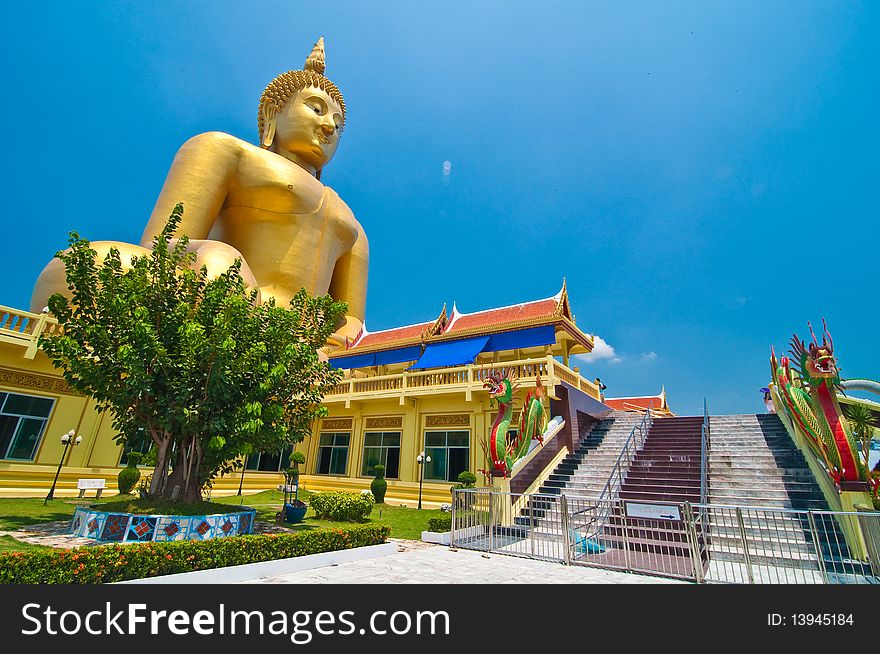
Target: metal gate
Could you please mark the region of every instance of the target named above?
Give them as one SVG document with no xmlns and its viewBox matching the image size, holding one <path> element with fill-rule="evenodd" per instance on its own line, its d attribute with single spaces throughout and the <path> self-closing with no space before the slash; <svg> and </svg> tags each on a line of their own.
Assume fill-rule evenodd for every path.
<svg viewBox="0 0 880 654">
<path fill-rule="evenodd" d="M 852 513 L 676 503 L 599 499 L 568 495 L 514 494 L 485 489 L 456 489 L 453 494 L 451 546 L 460 548 L 704 582 L 739 583 L 880 583 L 880 563 L 877 559 L 880 540 L 880 513 Z M 860 539 L 858 551 L 851 551 L 846 540 Z"/>
</svg>

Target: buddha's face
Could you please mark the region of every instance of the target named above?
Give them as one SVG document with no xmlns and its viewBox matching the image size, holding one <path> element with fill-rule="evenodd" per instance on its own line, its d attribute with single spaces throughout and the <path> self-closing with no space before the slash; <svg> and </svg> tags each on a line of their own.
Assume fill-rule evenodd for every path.
<svg viewBox="0 0 880 654">
<path fill-rule="evenodd" d="M 326 92 L 311 86 L 295 94 L 276 115 L 276 126 L 272 150 L 311 169 L 320 170 L 331 160 L 335 153 L 340 137 L 340 130 L 342 123 L 342 109 Z"/>
</svg>

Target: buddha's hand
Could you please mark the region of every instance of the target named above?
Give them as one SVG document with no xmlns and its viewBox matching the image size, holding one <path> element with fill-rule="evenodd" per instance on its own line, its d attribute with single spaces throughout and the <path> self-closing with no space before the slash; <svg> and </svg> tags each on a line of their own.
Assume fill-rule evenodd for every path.
<svg viewBox="0 0 880 654">
<path fill-rule="evenodd" d="M 361 320 L 352 316 L 346 316 L 344 324 L 327 338 L 327 344 L 334 348 L 340 347 L 345 348 L 348 341 L 349 345 L 355 341 L 360 335 L 363 327 L 363 324 Z"/>
</svg>

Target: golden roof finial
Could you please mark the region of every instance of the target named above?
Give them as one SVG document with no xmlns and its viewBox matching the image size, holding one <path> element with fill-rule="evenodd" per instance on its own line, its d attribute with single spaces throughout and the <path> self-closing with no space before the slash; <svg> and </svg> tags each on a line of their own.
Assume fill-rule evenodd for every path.
<svg viewBox="0 0 880 654">
<path fill-rule="evenodd" d="M 303 70 L 308 70 L 316 72 L 320 75 L 324 74 L 326 67 L 325 60 L 324 39 L 322 35 L 314 46 L 303 67 Z"/>
</svg>

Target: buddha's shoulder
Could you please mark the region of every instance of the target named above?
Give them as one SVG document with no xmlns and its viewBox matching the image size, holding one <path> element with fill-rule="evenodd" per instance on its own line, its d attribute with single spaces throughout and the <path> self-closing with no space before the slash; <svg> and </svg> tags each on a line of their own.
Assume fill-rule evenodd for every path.
<svg viewBox="0 0 880 654">
<path fill-rule="evenodd" d="M 351 221 L 356 227 L 359 232 L 363 232 L 363 228 L 356 219 L 351 209 L 339 195 L 329 186 L 325 186 L 324 189 L 325 194 L 331 197 L 338 213 L 346 219 Z"/>
<path fill-rule="evenodd" d="M 227 133 L 216 131 L 212 131 L 196 135 L 192 137 L 181 146 L 181 150 L 210 151 L 241 155 L 254 151 L 261 152 L 260 148 L 239 138 Z"/>
</svg>

